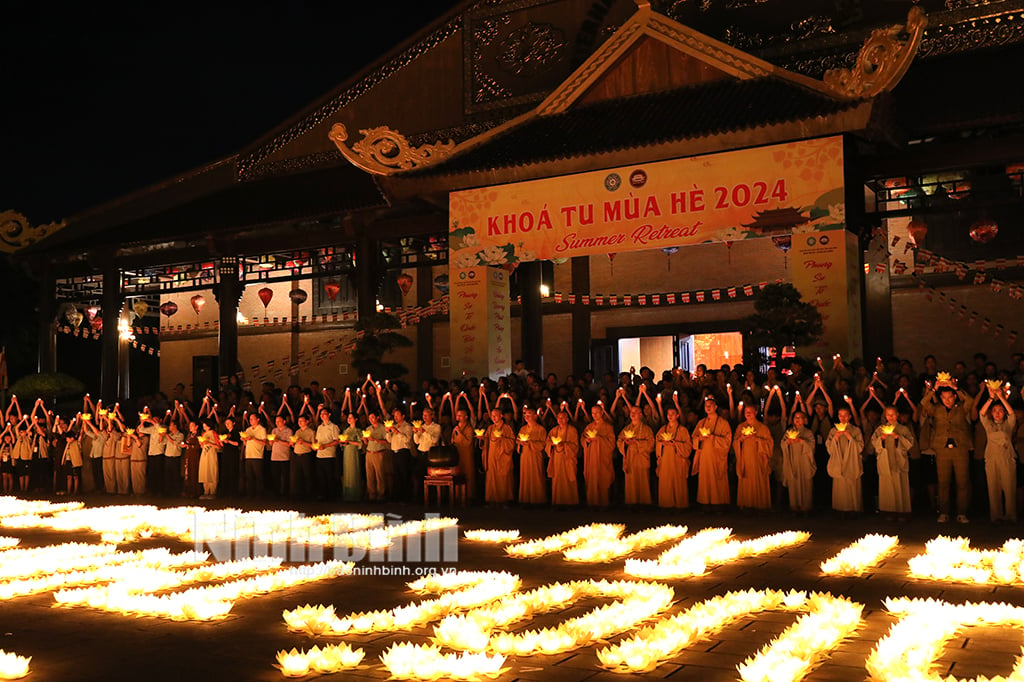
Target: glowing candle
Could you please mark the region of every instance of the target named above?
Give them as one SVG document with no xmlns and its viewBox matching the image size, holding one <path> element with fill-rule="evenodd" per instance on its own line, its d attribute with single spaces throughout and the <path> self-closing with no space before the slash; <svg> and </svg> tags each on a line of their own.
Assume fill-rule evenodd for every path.
<svg viewBox="0 0 1024 682">
<path fill-rule="evenodd" d="M 786 437 L 791 440 L 796 440 L 799 436 L 799 430 L 790 428 L 792 429 L 787 429 L 786 433 Z"/>
</svg>

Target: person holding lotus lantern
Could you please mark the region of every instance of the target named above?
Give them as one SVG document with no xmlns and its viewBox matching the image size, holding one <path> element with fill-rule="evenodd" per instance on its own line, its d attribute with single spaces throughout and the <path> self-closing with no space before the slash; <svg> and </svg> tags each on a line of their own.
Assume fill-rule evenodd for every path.
<svg viewBox="0 0 1024 682">
<path fill-rule="evenodd" d="M 730 503 L 730 496 L 728 474 L 728 459 L 732 438 L 732 431 L 728 422 L 719 415 L 717 400 L 709 393 L 704 400 L 704 405 L 706 416 L 697 423 L 692 435 L 692 440 L 697 450 L 693 464 L 693 474 L 698 476 L 697 502 L 703 505 L 722 507 Z"/>
<path fill-rule="evenodd" d="M 271 447 L 271 469 L 275 492 L 280 497 L 285 497 L 289 491 L 289 478 L 291 451 L 290 441 L 293 431 L 289 428 L 283 413 L 279 410 L 275 418 L 275 428 L 266 436 Z M 282 402 L 282 408 L 286 403 Z"/>
<path fill-rule="evenodd" d="M 547 473 L 552 482 L 552 504 L 562 506 L 579 505 L 579 498 L 577 480 L 577 461 L 579 450 L 579 435 L 577 430 L 570 422 L 568 411 L 562 410 L 557 415 L 557 426 L 551 429 L 547 436 L 546 450 L 549 457 Z"/>
<path fill-rule="evenodd" d="M 1013 444 L 1013 435 L 1016 425 L 1016 417 L 1006 398 L 1002 384 L 997 380 L 992 380 L 986 383 L 988 399 L 980 411 L 979 416 L 980 422 L 987 436 L 987 442 L 984 454 L 990 511 L 990 517 L 993 523 L 1016 521 L 1016 464 L 1017 456 Z"/>
<path fill-rule="evenodd" d="M 360 469 L 360 455 L 362 448 L 361 430 L 358 425 L 356 415 L 350 412 L 345 415 L 346 427 L 339 438 L 343 448 L 342 473 L 342 500 L 349 502 L 359 502 L 362 498 Z"/>
<path fill-rule="evenodd" d="M 636 405 L 629 409 L 629 423 L 620 431 L 617 442 L 618 449 L 623 455 L 623 468 L 625 475 L 625 504 L 650 505 L 652 501 L 649 476 L 651 464 L 650 456 L 655 447 L 654 435 L 651 429 L 643 420 L 643 410 Z"/>
<path fill-rule="evenodd" d="M 199 499 L 212 500 L 216 495 L 218 487 L 219 473 L 218 451 L 221 447 L 221 440 L 210 422 L 203 422 L 203 432 L 198 439 L 201 449 L 198 467 L 198 482 L 202 485 L 203 493 Z"/>
<path fill-rule="evenodd" d="M 796 410 L 792 415 L 792 427 L 785 432 L 780 444 L 783 455 L 783 483 L 788 491 L 790 508 L 799 515 L 811 511 L 813 504 L 813 483 L 816 470 L 814 434 L 806 427 L 807 415 L 801 410 Z"/>
<path fill-rule="evenodd" d="M 363 430 L 361 434 L 366 450 L 366 464 L 367 492 L 370 502 L 383 502 L 388 493 L 388 472 L 385 458 L 388 448 L 387 434 L 384 427 L 380 422 L 379 416 L 374 412 L 370 412 L 368 416 L 369 428 Z"/>
<path fill-rule="evenodd" d="M 769 428 L 758 420 L 758 409 L 753 405 L 745 405 L 743 409 L 744 422 L 738 426 L 733 437 L 733 447 L 736 458 L 736 466 L 738 478 L 737 495 L 738 508 L 771 509 L 770 477 L 770 461 L 773 448 L 773 442 Z"/>
<path fill-rule="evenodd" d="M 899 412 L 895 406 L 886 406 L 884 413 L 884 423 L 878 425 L 872 433 L 871 440 L 877 459 L 879 494 L 879 510 L 890 515 L 910 516 L 911 511 L 911 494 L 909 480 L 909 453 L 914 444 L 914 436 L 909 427 L 899 422 Z"/>
<path fill-rule="evenodd" d="M 663 508 L 685 508 L 689 507 L 688 481 L 692 446 L 689 433 L 684 425 L 679 422 L 680 412 L 678 405 L 668 407 L 666 411 L 667 423 L 659 431 L 656 437 L 656 472 L 658 483 L 658 505 Z"/>
<path fill-rule="evenodd" d="M 519 504 L 547 504 L 547 496 L 544 459 L 545 451 L 545 442 L 548 437 L 546 429 L 537 422 L 537 410 L 526 406 L 523 411 L 524 424 L 517 433 L 517 444 L 520 456 Z"/>
<path fill-rule="evenodd" d="M 934 389 L 928 388 L 922 399 L 920 418 L 931 421 L 930 448 L 935 451 L 938 483 L 939 513 L 938 523 L 948 522 L 950 517 L 950 484 L 954 474 L 957 490 L 958 523 L 968 523 L 967 511 L 970 504 L 969 451 L 973 444 L 970 416 L 974 401 L 966 392 L 958 388 L 947 372 L 939 372 Z"/>
<path fill-rule="evenodd" d="M 313 483 L 313 456 L 312 443 L 317 435 L 310 425 L 310 417 L 301 411 L 296 421 L 298 428 L 289 439 L 292 450 L 289 473 L 290 481 L 290 493 L 292 498 L 303 499 L 308 499 L 312 491 Z"/>
<path fill-rule="evenodd" d="M 863 496 L 861 484 L 861 477 L 863 473 L 862 455 L 863 449 L 863 436 L 861 431 L 852 421 L 852 408 L 846 405 L 839 407 L 837 414 L 838 420 L 830 431 L 825 443 L 829 456 L 827 471 L 832 480 L 832 508 L 846 515 L 863 511 Z"/>
<path fill-rule="evenodd" d="M 476 477 L 475 448 L 477 439 L 474 430 L 472 416 L 472 408 L 464 393 L 460 393 L 455 402 L 456 409 L 454 415 L 455 422 L 452 427 L 451 438 L 451 443 L 459 453 L 459 466 L 460 470 L 466 478 L 467 499 L 476 501 Z M 466 408 L 457 407 L 463 398 L 466 402 Z M 450 399 L 450 394 L 445 397 Z"/>
<path fill-rule="evenodd" d="M 323 406 L 319 411 L 320 420 L 312 446 L 315 451 L 316 473 L 318 484 L 318 494 L 321 499 L 330 499 L 334 497 L 339 478 L 338 473 L 336 455 L 336 448 L 339 443 L 340 433 L 340 427 L 332 421 L 330 410 Z"/>
<path fill-rule="evenodd" d="M 242 431 L 239 436 L 244 444 L 244 458 L 245 492 L 247 497 L 258 497 L 262 495 L 264 483 L 263 479 L 264 451 L 269 438 L 266 429 L 263 425 L 259 414 L 254 413 L 249 415 L 249 427 Z"/>
<path fill-rule="evenodd" d="M 515 446 L 515 439 L 511 427 L 505 423 L 501 409 L 493 408 L 490 412 L 491 423 L 482 436 L 483 461 L 485 473 L 485 502 L 492 504 L 507 504 L 513 500 L 513 453 Z"/>
</svg>

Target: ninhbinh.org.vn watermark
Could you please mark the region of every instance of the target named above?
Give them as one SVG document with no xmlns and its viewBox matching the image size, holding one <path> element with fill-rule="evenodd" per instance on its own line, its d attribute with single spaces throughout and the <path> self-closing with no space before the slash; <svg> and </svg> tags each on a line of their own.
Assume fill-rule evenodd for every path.
<svg viewBox="0 0 1024 682">
<path fill-rule="evenodd" d="M 268 521 L 239 510 L 204 511 L 194 517 L 192 532 L 195 552 L 207 552 L 212 560 L 222 562 L 269 556 L 278 557 L 288 563 L 314 564 L 327 561 L 355 562 L 354 575 L 381 575 L 420 576 L 441 572 L 440 564 L 449 564 L 458 561 L 458 530 L 454 519 L 445 519 L 435 513 L 426 513 L 422 519 L 407 519 L 395 514 L 373 516 L 337 515 L 326 522 L 311 524 L 309 519 L 297 513 Z M 359 521 L 359 527 L 353 528 L 352 519 Z M 324 528 L 340 529 L 325 533 Z"/>
</svg>

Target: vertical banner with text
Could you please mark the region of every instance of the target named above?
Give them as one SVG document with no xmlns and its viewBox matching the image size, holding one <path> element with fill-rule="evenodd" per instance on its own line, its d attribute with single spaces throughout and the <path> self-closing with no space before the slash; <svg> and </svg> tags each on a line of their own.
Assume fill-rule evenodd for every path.
<svg viewBox="0 0 1024 682">
<path fill-rule="evenodd" d="M 511 370 L 511 331 L 510 326 L 508 274 L 502 268 L 478 267 L 452 269 L 450 281 L 451 293 L 451 350 L 453 378 L 461 375 L 479 377 L 505 375 Z"/>
<path fill-rule="evenodd" d="M 858 271 L 859 266 L 857 236 L 842 228 L 823 231 L 794 233 L 792 238 L 791 273 L 793 284 L 801 293 L 804 300 L 816 306 L 823 319 L 823 336 L 813 347 L 819 354 L 826 355 L 838 352 L 848 358 L 859 357 L 862 352 L 861 313 L 860 290 Z"/>
</svg>

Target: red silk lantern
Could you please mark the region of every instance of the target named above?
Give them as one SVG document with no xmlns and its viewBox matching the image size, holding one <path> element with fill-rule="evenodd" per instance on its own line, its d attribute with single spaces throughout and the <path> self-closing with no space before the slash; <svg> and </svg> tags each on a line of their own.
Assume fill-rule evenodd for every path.
<svg viewBox="0 0 1024 682">
<path fill-rule="evenodd" d="M 334 302 L 337 296 L 340 291 L 340 284 L 333 282 L 327 282 L 324 286 L 326 292 L 331 302 Z"/>
<path fill-rule="evenodd" d="M 172 301 L 168 301 L 161 304 L 159 309 L 162 314 L 169 318 L 178 312 L 178 305 Z"/>
<path fill-rule="evenodd" d="M 998 234 L 998 225 L 994 220 L 988 219 L 981 219 L 970 226 L 969 236 L 974 242 L 982 244 L 987 244 L 993 240 Z"/>
<path fill-rule="evenodd" d="M 272 299 L 274 294 L 273 290 L 268 287 L 263 287 L 258 292 L 258 296 L 263 304 L 266 312 L 267 308 Z"/>
<path fill-rule="evenodd" d="M 406 273 L 401 273 L 396 278 L 399 287 L 403 295 L 407 295 L 409 292 L 413 283 L 413 277 Z"/>
<path fill-rule="evenodd" d="M 914 217 L 909 223 L 907 229 L 910 236 L 916 246 L 921 246 L 928 231 L 927 225 L 923 219 Z"/>
<path fill-rule="evenodd" d="M 296 289 L 289 292 L 289 298 L 293 304 L 298 305 L 302 304 L 307 300 L 308 296 L 307 292 L 301 289 Z"/>
<path fill-rule="evenodd" d="M 200 315 L 202 309 L 206 302 L 204 297 L 200 293 L 191 297 L 190 302 L 197 316 Z"/>
</svg>

